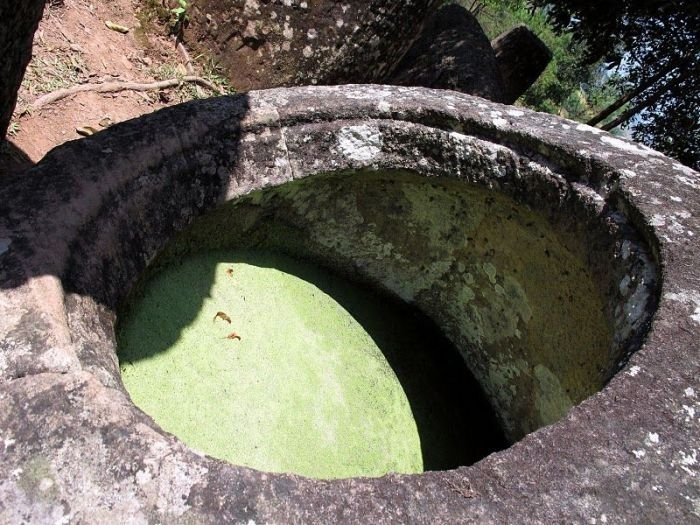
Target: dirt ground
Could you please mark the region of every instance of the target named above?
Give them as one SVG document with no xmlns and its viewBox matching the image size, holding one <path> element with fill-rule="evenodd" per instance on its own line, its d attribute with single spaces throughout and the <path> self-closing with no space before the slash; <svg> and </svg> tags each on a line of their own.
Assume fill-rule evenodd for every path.
<svg viewBox="0 0 700 525">
<path fill-rule="evenodd" d="M 214 65 L 203 57 L 192 57 L 176 45 L 175 38 L 168 35 L 167 25 L 146 21 L 146 0 L 49 0 L 34 39 L 33 55 L 20 90 L 13 120 L 10 126 L 2 171 L 20 172 L 39 160 L 51 149 L 67 141 L 81 139 L 81 133 L 92 133 L 118 122 L 130 119 L 185 100 L 219 94 L 212 89 L 188 82 L 168 89 L 149 89 L 144 91 L 122 90 L 113 93 L 79 92 L 45 105 L 38 109 L 32 109 L 42 95 L 84 84 L 94 85 L 117 82 L 149 83 L 171 79 L 182 79 L 188 75 L 202 77 L 220 92 L 232 92 Z M 106 22 L 123 26 L 129 30 L 125 33 L 108 28 Z"/>
</svg>

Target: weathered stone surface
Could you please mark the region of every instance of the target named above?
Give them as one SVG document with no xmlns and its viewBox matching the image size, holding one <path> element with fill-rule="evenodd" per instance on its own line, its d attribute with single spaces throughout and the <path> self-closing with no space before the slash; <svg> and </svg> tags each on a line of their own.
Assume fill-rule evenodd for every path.
<svg viewBox="0 0 700 525">
<path fill-rule="evenodd" d="M 0 511 L 3 521 L 166 522 L 300 522 L 591 523 L 692 523 L 700 519 L 700 467 L 697 456 L 700 433 L 700 358 L 700 287 L 695 278 L 700 230 L 700 175 L 652 150 L 583 125 L 491 103 L 467 95 L 417 88 L 368 86 L 274 90 L 196 102 L 170 108 L 55 149 L 25 176 L 6 179 L 0 189 Z M 467 468 L 419 475 L 324 481 L 258 472 L 204 457 L 163 432 L 128 400 L 117 372 L 113 326 L 116 306 L 170 237 L 204 212 L 264 188 L 283 190 L 286 182 L 323 173 L 332 178 L 354 170 L 383 170 L 401 168 L 447 183 L 500 193 L 540 212 L 555 226 L 563 219 L 561 241 L 574 250 L 584 245 L 613 331 L 609 370 L 625 365 L 601 391 L 570 410 L 560 421 L 530 434 L 511 447 Z M 368 252 L 366 268 L 379 267 Z"/>
<path fill-rule="evenodd" d="M 533 84 L 549 63 L 552 57 L 552 53 L 542 41 L 525 25 L 519 25 L 494 39 L 492 44 L 505 89 L 503 102 L 510 104 L 514 102 Z"/>
<path fill-rule="evenodd" d="M 25 69 L 31 58 L 33 37 L 35 31 L 42 16 L 45 0 L 24 0 L 20 2 L 16 2 L 9 0 L 1 0 L 0 5 L 0 51 L 0 140 L 4 139 L 15 106 L 18 90 L 24 75 Z"/>
<path fill-rule="evenodd" d="M 408 0 L 399 2 L 386 0 L 366 0 L 355 2 L 332 0 L 317 1 L 281 0 L 268 1 L 246 0 L 204 0 L 193 6 L 190 30 L 193 34 L 192 43 L 217 58 L 226 70 L 234 87 L 240 91 L 281 86 L 312 84 L 338 84 L 352 82 L 379 82 L 404 53 L 427 15 L 440 2 L 435 0 Z"/>
<path fill-rule="evenodd" d="M 388 84 L 449 89 L 480 96 L 496 102 L 504 101 L 503 84 L 491 44 L 474 16 L 459 4 L 449 4 L 436 12 L 426 23 L 419 38 L 412 46 L 387 80 Z"/>
</svg>

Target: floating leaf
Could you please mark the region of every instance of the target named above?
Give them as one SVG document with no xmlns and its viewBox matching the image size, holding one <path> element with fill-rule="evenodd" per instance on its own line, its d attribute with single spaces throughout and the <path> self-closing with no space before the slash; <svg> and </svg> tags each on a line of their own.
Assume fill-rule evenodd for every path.
<svg viewBox="0 0 700 525">
<path fill-rule="evenodd" d="M 218 312 L 217 312 L 213 319 L 214 321 L 218 318 L 222 319 L 222 320 L 227 322 L 227 323 L 231 324 L 231 320 L 229 316 L 225 313 L 220 311 Z"/>
</svg>

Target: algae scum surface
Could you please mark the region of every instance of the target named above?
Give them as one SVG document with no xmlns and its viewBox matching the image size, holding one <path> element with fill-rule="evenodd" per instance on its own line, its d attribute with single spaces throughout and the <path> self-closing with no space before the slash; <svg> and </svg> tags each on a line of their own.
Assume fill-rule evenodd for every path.
<svg viewBox="0 0 700 525">
<path fill-rule="evenodd" d="M 457 354 L 427 321 L 403 304 L 351 284 L 322 269 L 281 255 L 229 250 L 189 256 L 151 278 L 119 327 L 119 355 L 123 381 L 134 402 L 165 429 L 199 451 L 242 465 L 273 472 L 292 472 L 320 478 L 381 475 L 390 472 L 412 473 L 472 463 L 502 444 L 485 401 Z"/>
</svg>

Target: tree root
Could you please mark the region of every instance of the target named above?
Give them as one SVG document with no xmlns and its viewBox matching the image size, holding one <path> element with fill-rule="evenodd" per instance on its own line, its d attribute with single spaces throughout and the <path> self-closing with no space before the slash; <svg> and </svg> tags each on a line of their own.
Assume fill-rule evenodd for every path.
<svg viewBox="0 0 700 525">
<path fill-rule="evenodd" d="M 188 52 L 182 43 L 178 41 L 176 37 L 176 48 L 180 53 L 185 62 L 185 67 L 187 75 L 194 76 L 195 74 L 194 68 L 192 64 L 192 61 Z M 198 97 L 204 97 L 204 92 L 200 85 L 196 85 L 196 91 Z"/>
<path fill-rule="evenodd" d="M 57 90 L 41 96 L 28 106 L 25 111 L 33 112 L 38 110 L 47 105 L 58 101 L 69 96 L 82 92 L 113 93 L 128 90 L 141 92 L 142 91 L 158 90 L 177 87 L 186 82 L 202 86 L 218 94 L 225 94 L 224 90 L 218 87 L 211 82 L 201 77 L 189 75 L 181 78 L 176 78 L 160 81 L 146 83 L 134 82 L 111 82 L 95 84 L 82 84 L 67 88 Z"/>
</svg>

